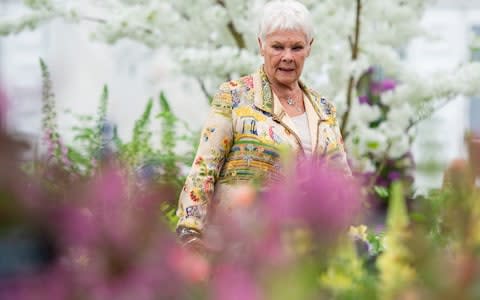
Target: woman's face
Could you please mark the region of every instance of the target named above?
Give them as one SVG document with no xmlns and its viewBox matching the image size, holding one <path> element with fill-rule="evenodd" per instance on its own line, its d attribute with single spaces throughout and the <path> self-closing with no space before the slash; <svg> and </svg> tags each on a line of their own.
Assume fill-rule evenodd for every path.
<svg viewBox="0 0 480 300">
<path fill-rule="evenodd" d="M 264 69 L 269 79 L 272 83 L 290 86 L 297 83 L 302 72 L 304 63 L 310 52 L 312 41 L 308 41 L 306 35 L 302 31 L 280 30 L 267 35 L 263 43 L 259 37 L 259 43 L 261 54 L 264 58 Z"/>
</svg>

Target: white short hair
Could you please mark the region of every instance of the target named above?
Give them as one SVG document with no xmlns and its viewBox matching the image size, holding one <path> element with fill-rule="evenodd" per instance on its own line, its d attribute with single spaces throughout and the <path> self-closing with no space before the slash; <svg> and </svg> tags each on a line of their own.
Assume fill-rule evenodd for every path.
<svg viewBox="0 0 480 300">
<path fill-rule="evenodd" d="M 258 36 L 263 41 L 265 41 L 267 35 L 278 30 L 298 30 L 304 32 L 307 38 L 307 42 L 309 42 L 313 39 L 314 33 L 313 21 L 310 13 L 302 3 L 294 0 L 275 0 L 267 3 L 264 7 L 260 18 Z"/>
</svg>

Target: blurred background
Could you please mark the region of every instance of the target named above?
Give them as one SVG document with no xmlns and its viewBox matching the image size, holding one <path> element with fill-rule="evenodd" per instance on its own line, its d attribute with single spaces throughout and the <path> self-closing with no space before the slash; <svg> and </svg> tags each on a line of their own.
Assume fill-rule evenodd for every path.
<svg viewBox="0 0 480 300">
<path fill-rule="evenodd" d="M 114 45 L 93 41 L 89 35 L 90 23 L 69 24 L 59 20 L 55 20 L 33 30 L 0 38 L 0 89 L 9 98 L 8 127 L 10 131 L 29 138 L 35 145 L 39 140 L 41 121 L 41 75 L 38 61 L 40 56 L 46 61 L 51 72 L 59 113 L 59 129 L 69 138 L 68 133 L 74 122 L 72 114 L 61 112 L 68 111 L 75 113 L 95 113 L 103 85 L 108 84 L 110 92 L 109 118 L 118 125 L 119 135 L 124 136 L 130 133 L 135 118 L 140 115 L 148 98 L 157 96 L 163 90 L 171 101 L 173 111 L 182 119 L 188 121 L 193 129 L 200 128 L 208 113 L 208 105 L 197 82 L 178 73 L 167 49 L 154 51 L 138 43 L 122 40 Z M 449 69 L 464 62 L 475 60 L 480 61 L 480 0 L 442 0 L 430 5 L 423 18 L 422 26 L 434 39 L 415 39 L 405 48 L 404 61 L 411 68 L 427 74 Z M 480 99 L 459 97 L 444 107 L 431 118 L 420 125 L 414 148 L 414 155 L 417 165 L 415 185 L 420 191 L 441 185 L 441 173 L 434 175 L 422 171 L 421 166 L 433 162 L 445 165 L 452 159 L 465 156 L 464 133 L 468 129 L 480 132 Z M 24 6 L 16 0 L 0 0 L 0 17 L 22 15 Z"/>
</svg>

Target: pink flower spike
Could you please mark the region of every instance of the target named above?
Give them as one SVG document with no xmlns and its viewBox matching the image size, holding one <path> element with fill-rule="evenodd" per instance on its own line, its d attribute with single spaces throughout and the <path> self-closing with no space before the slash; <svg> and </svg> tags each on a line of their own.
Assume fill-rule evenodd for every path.
<svg viewBox="0 0 480 300">
<path fill-rule="evenodd" d="M 213 300 L 262 300 L 260 291 L 251 273 L 250 274 L 240 266 L 226 265 L 221 265 L 218 269 L 213 278 Z"/>
<path fill-rule="evenodd" d="M 361 193 L 360 186 L 356 181 L 336 169 L 332 169 L 313 160 L 307 160 L 297 164 L 297 169 L 286 181 L 273 185 L 267 193 L 264 202 L 264 213 L 272 224 L 281 227 L 285 224 L 298 223 L 305 225 L 320 237 L 334 237 L 351 224 L 360 211 L 361 203 L 360 197 Z"/>
</svg>

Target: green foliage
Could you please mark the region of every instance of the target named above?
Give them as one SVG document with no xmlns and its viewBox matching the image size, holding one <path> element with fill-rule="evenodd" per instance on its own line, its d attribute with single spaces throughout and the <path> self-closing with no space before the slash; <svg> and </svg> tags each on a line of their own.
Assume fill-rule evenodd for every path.
<svg viewBox="0 0 480 300">
<path fill-rule="evenodd" d="M 105 146 L 102 137 L 102 131 L 107 119 L 108 95 L 108 88 L 105 84 L 99 101 L 97 113 L 95 117 L 88 115 L 80 115 L 76 116 L 80 125 L 72 127 L 74 134 L 74 142 L 76 142 L 78 146 L 76 148 L 70 145 L 68 154 L 70 159 L 81 173 L 85 175 L 92 174 L 97 165 L 102 148 Z"/>
<path fill-rule="evenodd" d="M 378 233 L 368 232 L 367 235 L 367 240 L 369 244 L 371 247 L 371 255 L 373 256 L 377 256 L 380 254 L 385 250 L 384 245 L 384 233 Z"/>
<path fill-rule="evenodd" d="M 149 99 L 143 112 L 140 118 L 137 120 L 135 122 L 131 141 L 122 145 L 120 152 L 121 158 L 128 166 L 133 167 L 140 165 L 143 162 L 149 159 L 153 155 L 154 151 L 152 148 L 151 143 L 152 132 L 150 131 L 149 126 L 151 121 L 150 119 L 153 106 L 153 100 Z"/>
<path fill-rule="evenodd" d="M 381 186 L 375 185 L 373 188 L 374 192 L 378 195 L 380 199 L 388 199 L 389 195 L 389 191 L 388 188 Z"/>
<path fill-rule="evenodd" d="M 159 96 L 160 111 L 161 110 L 157 117 L 160 120 L 162 128 L 161 135 L 161 149 L 163 153 L 161 159 L 164 165 L 165 177 L 168 181 L 168 179 L 178 178 L 178 169 L 176 165 L 177 163 L 177 155 L 175 154 L 176 142 L 176 138 L 175 134 L 178 121 L 177 117 L 173 114 L 171 110 L 167 100 L 163 92 Z"/>
<path fill-rule="evenodd" d="M 353 247 L 352 243 L 348 242 L 341 247 L 330 261 L 327 271 L 320 277 L 320 283 L 327 291 L 329 295 L 328 299 L 376 299 L 376 289 L 377 279 L 374 273 L 370 272 L 365 266 L 365 262 L 358 256 Z"/>
<path fill-rule="evenodd" d="M 154 116 L 155 103 L 153 99 L 149 99 L 142 114 L 135 122 L 130 141 L 122 141 L 116 131 L 116 127 L 108 122 L 108 103 L 109 91 L 107 85 L 103 87 L 96 115 L 74 115 L 78 124 L 72 128 L 74 135 L 72 145 L 63 145 L 57 127 L 57 114 L 50 76 L 46 64 L 40 59 L 43 81 L 43 112 L 42 127 L 44 134 L 47 151 L 47 161 L 66 170 L 72 174 L 86 178 L 93 176 L 104 161 L 114 159 L 121 165 L 132 180 L 132 184 L 153 184 L 163 188 L 168 187 L 169 192 L 162 201 L 161 211 L 169 225 L 173 227 L 177 220 L 175 213 L 176 207 L 176 200 L 185 179 L 182 169 L 190 167 L 192 163 L 198 140 L 199 133 L 191 130 L 186 122 L 182 121 L 174 114 L 164 93 L 160 92 L 158 104 L 160 112 Z M 159 145 L 155 145 L 153 141 L 152 120 L 160 121 Z M 35 173 L 34 168 L 26 166 L 25 169 Z M 183 152 L 179 151 L 180 146 L 187 149 Z"/>
</svg>

